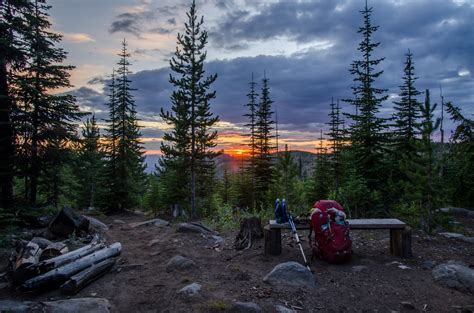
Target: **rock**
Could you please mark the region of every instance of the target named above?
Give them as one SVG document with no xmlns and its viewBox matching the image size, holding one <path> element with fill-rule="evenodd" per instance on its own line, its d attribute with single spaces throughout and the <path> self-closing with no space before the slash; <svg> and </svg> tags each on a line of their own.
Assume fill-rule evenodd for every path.
<svg viewBox="0 0 474 313">
<path fill-rule="evenodd" d="M 113 223 L 118 225 L 122 225 L 126 223 L 124 221 L 119 219 L 115 219 L 114 221 L 113 219 Z"/>
<path fill-rule="evenodd" d="M 111 306 L 107 299 L 97 298 L 78 298 L 74 299 L 42 302 L 24 301 L 12 301 L 8 300 L 4 301 L 0 301 L 0 312 L 38 312 L 59 313 L 66 312 L 77 313 L 81 312 L 96 313 L 108 313 Z"/>
<path fill-rule="evenodd" d="M 53 243 L 53 242 L 45 238 L 41 237 L 35 237 L 30 240 L 35 243 L 42 249 L 46 249 L 46 247 L 47 247 Z"/>
<path fill-rule="evenodd" d="M 179 255 L 176 255 L 167 262 L 166 268 L 167 272 L 171 272 L 177 270 L 185 270 L 191 268 L 195 266 L 195 262 L 189 259 Z"/>
<path fill-rule="evenodd" d="M 462 234 L 456 233 L 445 232 L 437 234 L 440 235 L 444 237 L 452 239 L 456 239 L 462 241 L 470 243 L 474 243 L 474 237 L 469 237 L 465 236 Z"/>
<path fill-rule="evenodd" d="M 436 282 L 446 287 L 455 289 L 462 292 L 469 294 L 474 294 L 474 269 L 470 268 L 461 262 L 452 261 L 448 261 L 435 267 L 432 272 L 433 277 Z"/>
<path fill-rule="evenodd" d="M 474 218 L 474 211 L 466 209 L 454 207 L 450 207 L 446 208 L 442 208 L 439 210 L 445 213 L 450 213 L 457 216 L 462 216 L 467 217 Z"/>
<path fill-rule="evenodd" d="M 263 280 L 264 282 L 274 286 L 299 287 L 314 288 L 316 287 L 316 283 L 314 275 L 307 268 L 300 264 L 296 262 L 287 262 L 276 265 L 270 273 L 265 276 Z"/>
<path fill-rule="evenodd" d="M 157 219 L 154 219 L 142 222 L 138 222 L 130 223 L 129 226 L 131 228 L 135 228 L 143 226 L 155 226 L 159 227 L 168 226 L 171 224 L 169 222 L 161 219 L 155 218 Z"/>
<path fill-rule="evenodd" d="M 361 265 L 359 266 L 353 266 L 351 269 L 352 272 L 354 273 L 358 273 L 362 272 L 367 271 L 368 267 L 366 266 Z"/>
<path fill-rule="evenodd" d="M 286 307 L 281 305 L 275 305 L 275 309 L 277 313 L 296 313 L 297 311 Z"/>
<path fill-rule="evenodd" d="M 147 245 L 149 247 L 151 247 L 160 242 L 160 239 L 153 239 L 149 241 Z"/>
<path fill-rule="evenodd" d="M 201 285 L 197 283 L 193 283 L 191 284 L 186 286 L 179 290 L 178 293 L 184 295 L 188 297 L 192 297 L 196 295 L 200 292 L 201 288 Z"/>
<path fill-rule="evenodd" d="M 260 306 L 255 303 L 251 302 L 235 302 L 229 311 L 229 312 L 236 313 L 258 313 L 263 312 Z"/>
<path fill-rule="evenodd" d="M 222 236 L 215 235 L 210 236 L 212 237 L 213 240 L 214 238 L 214 244 L 220 244 L 224 242 L 224 238 L 220 237 Z"/>
<path fill-rule="evenodd" d="M 102 222 L 95 218 L 88 216 L 84 216 L 85 218 L 89 220 L 90 225 L 89 226 L 89 232 L 92 233 L 96 233 L 103 234 L 108 231 L 109 227 Z"/>
<path fill-rule="evenodd" d="M 413 310 L 415 309 L 415 307 L 411 302 L 403 301 L 404 302 L 400 302 L 401 306 L 406 309 Z"/>
<path fill-rule="evenodd" d="M 433 269 L 436 265 L 436 262 L 430 260 L 426 260 L 428 261 L 425 261 L 421 264 L 421 268 L 425 270 L 429 270 Z"/>
<path fill-rule="evenodd" d="M 182 233 L 199 233 L 208 235 L 212 235 L 216 234 L 215 231 L 214 231 L 201 223 L 197 222 L 193 222 L 189 223 L 179 223 L 176 231 Z"/>
</svg>

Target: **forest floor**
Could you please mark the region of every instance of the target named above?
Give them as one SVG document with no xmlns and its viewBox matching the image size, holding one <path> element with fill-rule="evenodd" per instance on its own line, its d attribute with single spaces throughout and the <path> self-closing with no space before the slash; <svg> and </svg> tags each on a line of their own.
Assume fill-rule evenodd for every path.
<svg viewBox="0 0 474 313">
<path fill-rule="evenodd" d="M 413 234 L 413 259 L 400 259 L 389 254 L 389 231 L 352 231 L 354 255 L 351 262 L 343 265 L 331 265 L 319 260 L 312 261 L 311 267 L 314 271 L 318 286 L 315 290 L 270 287 L 261 280 L 277 264 L 288 261 L 301 261 L 301 256 L 289 232 L 282 232 L 283 242 L 282 254 L 278 256 L 266 256 L 263 251 L 263 239 L 248 250 L 236 251 L 232 247 L 236 232 L 220 234 L 226 240 L 218 247 L 214 247 L 214 240 L 198 234 L 176 233 L 174 225 L 166 227 L 151 226 L 131 229 L 129 223 L 147 220 L 145 216 L 130 213 L 106 217 L 103 221 L 111 226 L 106 236 L 108 243 L 119 241 L 123 244 L 120 265 L 121 271 L 114 270 L 79 292 L 75 297 L 98 297 L 108 299 L 112 305 L 112 312 L 223 312 L 236 301 L 254 302 L 261 306 L 264 312 L 275 312 L 275 305 L 296 306 L 302 312 L 456 312 L 458 307 L 474 305 L 474 297 L 440 286 L 434 282 L 430 269 L 422 269 L 423 261 L 433 261 L 437 264 L 450 260 L 462 261 L 474 267 L 474 250 L 472 244 L 438 236 L 425 236 L 420 231 Z M 5 288 L 0 291 L 0 299 L 31 300 L 39 301 L 65 298 L 57 290 L 39 294 L 26 294 Z M 197 265 L 194 269 L 182 272 L 166 272 L 166 264 L 174 255 L 182 255 L 194 261 Z M 193 282 L 201 283 L 202 289 L 197 296 L 190 298 L 176 294 L 178 290 Z M 310 250 L 305 240 L 305 252 L 310 256 Z M 306 238 L 308 233 L 301 231 L 301 237 Z M 6 263 L 3 257 L 0 269 Z M 122 220 L 124 224 L 118 224 L 116 220 Z"/>
</svg>

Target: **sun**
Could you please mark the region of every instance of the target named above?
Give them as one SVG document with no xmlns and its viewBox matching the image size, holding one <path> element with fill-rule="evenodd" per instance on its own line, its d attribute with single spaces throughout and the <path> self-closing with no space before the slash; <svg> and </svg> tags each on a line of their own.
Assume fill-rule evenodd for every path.
<svg viewBox="0 0 474 313">
<path fill-rule="evenodd" d="M 229 149 L 224 151 L 226 152 L 226 153 L 234 157 L 245 157 L 249 155 L 250 151 L 251 150 L 243 149 Z"/>
</svg>

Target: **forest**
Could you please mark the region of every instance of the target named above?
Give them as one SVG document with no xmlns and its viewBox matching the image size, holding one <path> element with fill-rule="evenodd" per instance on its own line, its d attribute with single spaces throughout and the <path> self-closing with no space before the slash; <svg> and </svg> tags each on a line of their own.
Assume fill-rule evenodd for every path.
<svg viewBox="0 0 474 313">
<path fill-rule="evenodd" d="M 233 155 L 221 145 L 221 117 L 216 113 L 217 83 L 227 74 L 209 70 L 212 41 L 199 0 L 187 2 L 185 20 L 175 38 L 176 46 L 169 58 L 167 89 L 171 92 L 167 103 L 156 103 L 157 120 L 161 123 L 158 160 L 151 172 L 147 168 L 147 150 L 142 121 L 143 99 L 137 96 L 132 69 L 137 47 L 127 37 L 116 44 L 115 64 L 102 81 L 105 101 L 100 108 L 89 107 L 71 92 L 76 66 L 68 64 L 68 52 L 62 45 L 65 35 L 56 31 L 48 0 L 0 0 L 0 266 L 0 299 L 0 311 L 26 312 L 53 307 L 60 311 L 88 311 L 92 306 L 99 312 L 119 311 L 212 312 L 352 312 L 375 308 L 395 312 L 413 310 L 471 312 L 474 289 L 472 262 L 474 190 L 474 123 L 467 103 L 456 103 L 440 90 L 427 89 L 417 71 L 417 55 L 409 44 L 403 47 L 403 66 L 396 69 L 383 67 L 387 59 L 380 55 L 379 26 L 373 22 L 380 2 L 361 4 L 357 13 L 359 28 L 350 30 L 359 42 L 340 77 L 349 77 L 352 84 L 346 87 L 349 98 L 336 94 L 326 100 L 316 93 L 310 97 L 325 103 L 324 124 L 312 137 L 317 144 L 309 151 L 292 150 L 277 110 L 280 94 L 272 89 L 272 68 L 245 74 L 249 81 L 232 81 L 246 89 L 239 119 L 242 132 L 238 134 L 239 152 Z M 325 254 L 317 236 L 328 235 L 327 243 L 341 239 L 349 248 L 340 248 L 332 259 Z M 388 75 L 399 77 L 397 95 L 393 97 L 383 83 Z M 152 2 L 145 1 L 119 16 L 129 18 Z M 323 219 L 323 202 L 328 204 L 325 224 L 314 224 L 313 215 Z M 306 260 L 308 242 L 313 253 L 310 261 Z M 57 301 L 58 290 L 69 298 Z M 309 236 L 301 235 L 303 229 L 310 229 Z M 175 18 L 166 20 L 171 25 L 177 25 Z"/>
</svg>

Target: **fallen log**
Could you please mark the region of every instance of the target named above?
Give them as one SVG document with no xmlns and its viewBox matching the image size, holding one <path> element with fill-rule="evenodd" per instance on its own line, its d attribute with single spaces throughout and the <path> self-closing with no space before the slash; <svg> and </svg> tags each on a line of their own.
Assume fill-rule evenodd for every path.
<svg viewBox="0 0 474 313">
<path fill-rule="evenodd" d="M 42 252 L 40 257 L 40 261 L 42 261 L 65 254 L 69 251 L 67 246 L 64 243 L 60 242 L 56 242 L 49 244 Z"/>
<path fill-rule="evenodd" d="M 62 293 L 68 295 L 74 295 L 89 284 L 104 275 L 114 266 L 116 262 L 116 258 L 109 258 L 94 265 L 78 273 L 73 276 L 65 283 L 60 287 Z"/>
<path fill-rule="evenodd" d="M 57 287 L 66 282 L 69 278 L 78 273 L 91 266 L 109 258 L 112 258 L 119 255 L 121 251 L 121 244 L 118 242 L 111 245 L 75 261 L 30 279 L 23 283 L 21 287 L 24 290 L 47 289 Z"/>
<path fill-rule="evenodd" d="M 88 232 L 90 224 L 90 220 L 83 216 L 78 214 L 72 209 L 68 207 L 64 207 L 51 221 L 48 227 L 55 235 L 65 238 L 69 236 L 74 233 L 79 236 L 80 236 Z"/>
<path fill-rule="evenodd" d="M 72 251 L 47 260 L 45 260 L 31 266 L 37 273 L 42 273 L 47 272 L 51 270 L 72 262 L 90 254 L 101 249 L 105 247 L 105 244 L 100 242 L 94 241 L 93 243 Z"/>
<path fill-rule="evenodd" d="M 18 252 L 14 266 L 13 277 L 14 282 L 20 284 L 34 276 L 37 273 L 31 269 L 31 266 L 36 264 L 39 262 L 39 258 L 42 251 L 36 243 L 30 242 L 26 243 L 18 243 L 18 245 L 23 245 L 18 251 Z"/>
<path fill-rule="evenodd" d="M 45 249 L 45 248 L 53 243 L 53 242 L 45 238 L 41 237 L 35 237 L 31 239 L 31 242 L 33 242 L 37 244 L 41 249 Z"/>
</svg>

